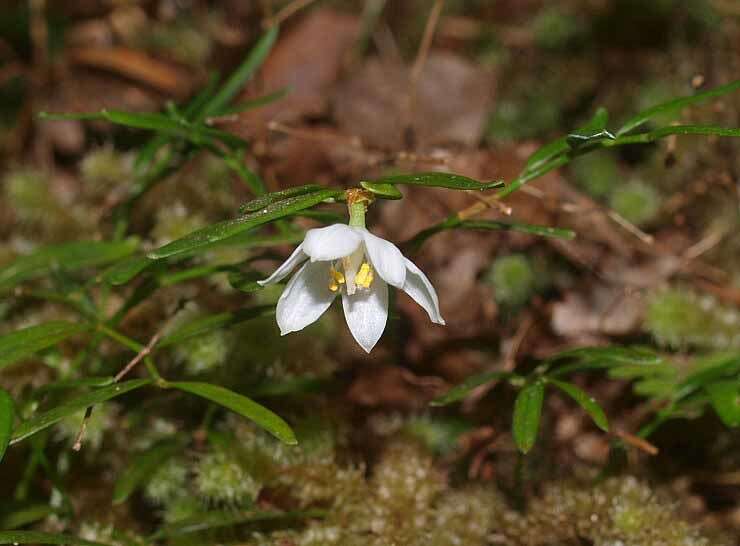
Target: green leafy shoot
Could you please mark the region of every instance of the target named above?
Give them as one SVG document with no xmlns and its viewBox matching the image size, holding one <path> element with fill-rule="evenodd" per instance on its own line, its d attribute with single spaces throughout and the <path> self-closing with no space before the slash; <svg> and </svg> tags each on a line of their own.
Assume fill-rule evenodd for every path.
<svg viewBox="0 0 740 546">
<path fill-rule="evenodd" d="M 5 452 L 10 442 L 15 416 L 15 408 L 13 400 L 8 392 L 1 388 L 0 389 L 0 462 L 2 462 Z"/>
<path fill-rule="evenodd" d="M 546 382 L 544 380 L 538 379 L 523 388 L 519 393 L 516 399 L 514 407 L 512 430 L 514 441 L 519 450 L 523 453 L 528 453 L 534 445 L 539 431 Z"/>
<path fill-rule="evenodd" d="M 511 380 L 512 382 L 523 381 L 522 377 L 512 372 L 494 371 L 474 375 L 469 377 L 464 381 L 451 389 L 445 394 L 434 399 L 430 404 L 433 406 L 443 406 L 448 405 L 463 399 L 468 396 L 471 392 L 480 387 L 499 380 Z"/>
<path fill-rule="evenodd" d="M 0 336 L 0 369 L 28 357 L 38 352 L 55 345 L 75 334 L 85 330 L 85 325 L 63 321 L 53 321 L 25 328 Z"/>
</svg>

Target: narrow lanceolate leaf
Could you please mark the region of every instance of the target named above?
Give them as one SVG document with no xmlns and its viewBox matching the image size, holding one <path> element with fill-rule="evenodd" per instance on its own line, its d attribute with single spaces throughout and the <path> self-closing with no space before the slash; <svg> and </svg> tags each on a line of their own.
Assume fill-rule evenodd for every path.
<svg viewBox="0 0 740 546">
<path fill-rule="evenodd" d="M 326 188 L 316 184 L 308 184 L 266 194 L 244 204 L 239 207 L 239 213 L 243 214 L 257 212 L 269 205 L 289 198 L 318 192 Z"/>
<path fill-rule="evenodd" d="M 4 512 L 0 520 L 0 529 L 10 530 L 20 528 L 43 519 L 57 512 L 57 510 L 48 504 L 36 503 L 38 504 L 24 504 L 9 511 Z"/>
<path fill-rule="evenodd" d="M 576 233 L 572 230 L 554 227 L 529 224 L 518 222 L 511 222 L 487 220 L 465 220 L 460 222 L 458 227 L 463 229 L 478 230 L 494 230 L 515 231 L 540 236 L 570 240 L 576 238 Z"/>
<path fill-rule="evenodd" d="M 131 256 L 117 263 L 101 275 L 102 280 L 108 284 L 115 286 L 126 284 L 150 266 L 156 262 L 142 256 Z"/>
<path fill-rule="evenodd" d="M 552 383 L 569 396 L 587 412 L 597 426 L 604 431 L 608 433 L 609 427 L 607 418 L 603 410 L 598 404 L 595 399 L 578 387 L 570 383 L 554 379 L 550 379 L 548 382 Z"/>
<path fill-rule="evenodd" d="M 617 146 L 629 144 L 636 144 L 647 143 L 673 135 L 695 135 L 729 137 L 740 137 L 740 129 L 736 128 L 730 128 L 713 125 L 669 125 L 671 126 L 662 127 L 648 132 L 631 135 L 622 136 L 612 140 L 606 140 L 601 143 L 605 146 Z"/>
<path fill-rule="evenodd" d="M 534 152 L 527 160 L 523 174 L 531 173 L 537 170 L 553 159 L 596 138 L 598 140 L 605 138 L 613 137 L 606 129 L 606 125 L 608 121 L 608 111 L 604 108 L 598 108 L 594 115 L 587 123 L 571 132 L 568 136 L 559 138 L 543 146 Z"/>
<path fill-rule="evenodd" d="M 521 452 L 526 453 L 530 451 L 536 440 L 540 424 L 545 387 L 545 382 L 539 380 L 521 389 L 516 399 L 514 409 L 512 430 L 515 443 Z"/>
<path fill-rule="evenodd" d="M 149 379 L 138 379 L 107 386 L 90 392 L 68 401 L 52 409 L 31 418 L 23 422 L 15 429 L 10 443 L 14 444 L 32 435 L 53 425 L 66 417 L 74 414 L 90 406 L 104 402 L 151 383 Z"/>
<path fill-rule="evenodd" d="M 495 371 L 473 375 L 469 377 L 464 381 L 450 390 L 445 394 L 435 399 L 431 403 L 432 406 L 444 406 L 460 400 L 468 396 L 474 389 L 497 380 L 504 379 L 521 379 L 521 377 L 511 372 Z"/>
<path fill-rule="evenodd" d="M 615 136 L 607 130 L 606 126 L 609 118 L 606 108 L 600 107 L 588 123 L 567 135 L 566 142 L 571 149 L 576 149 L 607 139 L 613 140 Z"/>
<path fill-rule="evenodd" d="M 150 536 L 150 540 L 155 540 L 163 538 L 203 532 L 208 530 L 259 522 L 297 519 L 318 518 L 326 516 L 325 510 L 313 510 L 286 512 L 272 512 L 255 510 L 243 511 L 211 511 L 193 515 L 177 522 L 164 527 L 154 534 Z"/>
<path fill-rule="evenodd" d="M 404 243 L 405 247 L 415 250 L 417 249 L 432 236 L 447 230 L 458 229 L 500 231 L 514 231 L 533 235 L 550 237 L 568 240 L 574 239 L 576 235 L 574 231 L 566 229 L 547 226 L 532 225 L 519 222 L 511 222 L 488 220 L 461 220 L 454 218 L 448 218 L 448 219 L 418 233 L 411 239 Z"/>
<path fill-rule="evenodd" d="M 332 189 L 326 189 L 310 194 L 286 199 L 269 205 L 257 212 L 235 219 L 208 226 L 153 251 L 148 255 L 152 259 L 161 259 L 194 251 L 216 242 L 224 240 L 256 227 L 314 206 L 328 199 L 338 196 L 344 190 Z"/>
<path fill-rule="evenodd" d="M 52 321 L 38 325 L 29 327 L 0 336 L 0 369 L 30 356 L 42 350 L 55 345 L 72 335 L 84 330 L 86 326 L 65 321 Z"/>
<path fill-rule="evenodd" d="M 736 427 L 740 426 L 740 378 L 730 379 L 730 380 L 714 382 L 705 387 L 711 403 L 714 409 L 724 424 L 730 427 Z"/>
<path fill-rule="evenodd" d="M 251 420 L 256 424 L 272 434 L 280 440 L 288 444 L 297 444 L 295 434 L 287 423 L 280 417 L 265 407 L 244 396 L 217 385 L 200 382 L 175 382 L 167 384 L 171 387 L 196 395 L 223 406 Z"/>
<path fill-rule="evenodd" d="M 183 438 L 178 437 L 158 442 L 150 448 L 136 456 L 130 465 L 123 473 L 116 482 L 113 495 L 113 504 L 119 504 L 126 501 L 135 490 L 146 483 L 156 470 L 184 448 L 186 443 Z"/>
<path fill-rule="evenodd" d="M 464 176 L 450 173 L 432 172 L 390 176 L 363 182 L 372 184 L 411 185 L 446 188 L 460 190 L 485 190 L 503 187 L 504 183 L 500 181 L 481 182 Z"/>
<path fill-rule="evenodd" d="M 231 312 L 202 316 L 187 323 L 162 339 L 157 346 L 161 348 L 178 344 L 185 340 L 203 335 L 213 331 L 228 327 L 238 323 L 274 314 L 274 306 L 270 305 L 264 305 Z"/>
<path fill-rule="evenodd" d="M 208 101 L 198 115 L 199 120 L 209 116 L 222 115 L 230 102 L 241 90 L 246 82 L 250 79 L 263 63 L 267 57 L 277 39 L 279 30 L 277 26 L 273 26 L 260 38 L 244 61 L 220 88 L 213 98 Z"/>
<path fill-rule="evenodd" d="M 188 140 L 197 145 L 207 144 L 214 140 L 218 140 L 231 147 L 239 148 L 248 144 L 243 139 L 221 130 L 211 128 L 201 123 L 192 123 L 183 118 L 176 118 L 160 113 L 139 113 L 104 109 L 98 112 L 78 113 L 68 114 L 48 113 L 44 112 L 40 114 L 41 119 L 50 120 L 96 120 L 105 121 L 131 128 L 149 130 L 172 137 L 176 137 Z"/>
<path fill-rule="evenodd" d="M 0 531 L 0 545 L 51 545 L 74 546 L 109 546 L 102 543 L 89 541 L 69 535 L 58 533 L 49 533 L 33 531 Z"/>
<path fill-rule="evenodd" d="M 621 136 L 644 124 L 655 116 L 680 112 L 684 108 L 691 105 L 698 104 L 707 100 L 740 90 L 740 79 L 728 84 L 721 86 L 690 96 L 674 99 L 651 107 L 639 113 L 627 121 L 617 132 L 617 136 Z"/>
<path fill-rule="evenodd" d="M 393 200 L 401 199 L 403 196 L 399 190 L 392 184 L 386 183 L 381 183 L 365 181 L 361 181 L 360 183 L 363 188 L 381 198 Z"/>
<path fill-rule="evenodd" d="M 7 266 L 0 268 L 0 290 L 11 288 L 22 282 L 44 276 L 53 268 L 60 268 L 70 271 L 86 267 L 94 267 L 114 262 L 131 254 L 136 249 L 137 243 L 134 239 L 120 242 L 80 241 L 44 246 L 29 254 L 17 258 Z"/>
<path fill-rule="evenodd" d="M 0 462 L 2 462 L 5 452 L 9 444 L 13 428 L 15 413 L 13 401 L 9 393 L 0 388 Z"/>
</svg>

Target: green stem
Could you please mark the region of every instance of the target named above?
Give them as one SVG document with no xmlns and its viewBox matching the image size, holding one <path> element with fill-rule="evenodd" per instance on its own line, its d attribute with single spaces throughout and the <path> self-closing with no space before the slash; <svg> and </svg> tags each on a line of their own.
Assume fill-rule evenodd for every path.
<svg viewBox="0 0 740 546">
<path fill-rule="evenodd" d="M 365 228 L 366 226 L 365 218 L 366 214 L 367 206 L 366 202 L 362 201 L 359 201 L 348 205 L 349 215 L 349 225 L 354 227 L 358 227 Z"/>
</svg>

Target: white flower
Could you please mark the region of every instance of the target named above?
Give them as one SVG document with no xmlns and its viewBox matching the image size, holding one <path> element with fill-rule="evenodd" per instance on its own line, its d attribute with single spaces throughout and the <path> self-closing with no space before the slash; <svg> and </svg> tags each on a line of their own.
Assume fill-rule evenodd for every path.
<svg viewBox="0 0 740 546">
<path fill-rule="evenodd" d="M 402 289 L 424 309 L 435 324 L 446 324 L 440 313 L 437 294 L 427 277 L 414 263 L 407 259 L 395 245 L 370 233 L 364 228 L 335 223 L 328 227 L 309 230 L 304 240 L 284 263 L 267 280 L 259 281 L 262 286 L 279 282 L 301 263 L 307 260 L 288 283 L 277 304 L 276 317 L 282 335 L 301 330 L 317 320 L 329 307 L 337 294 L 341 293 L 345 317 L 352 335 L 365 351 L 370 352 L 383 333 L 388 317 L 388 285 Z"/>
</svg>

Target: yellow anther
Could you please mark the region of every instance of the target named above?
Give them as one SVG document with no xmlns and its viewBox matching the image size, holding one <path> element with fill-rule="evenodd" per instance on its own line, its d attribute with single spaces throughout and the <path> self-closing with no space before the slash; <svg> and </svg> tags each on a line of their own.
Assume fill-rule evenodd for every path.
<svg viewBox="0 0 740 546">
<path fill-rule="evenodd" d="M 361 266 L 355 278 L 355 283 L 359 286 L 365 288 L 369 288 L 373 282 L 374 276 L 372 269 L 368 263 L 364 262 Z"/>
<path fill-rule="evenodd" d="M 333 266 L 330 270 L 330 276 L 329 289 L 333 292 L 337 292 L 341 285 L 345 283 L 345 278 L 343 273 L 339 271 L 338 272 Z"/>
</svg>

